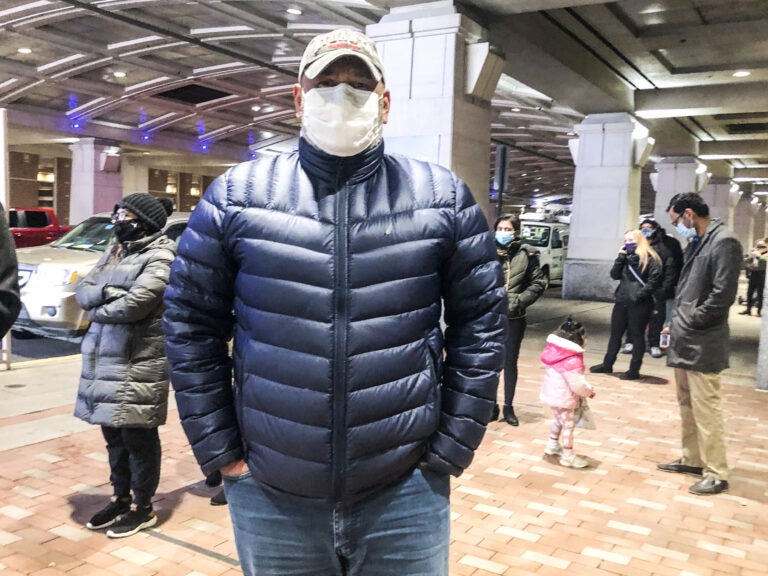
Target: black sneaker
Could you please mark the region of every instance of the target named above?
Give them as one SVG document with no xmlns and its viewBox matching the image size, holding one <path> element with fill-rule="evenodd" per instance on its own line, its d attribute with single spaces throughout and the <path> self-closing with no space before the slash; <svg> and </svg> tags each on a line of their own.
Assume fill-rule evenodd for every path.
<svg viewBox="0 0 768 576">
<path fill-rule="evenodd" d="M 133 535 L 146 528 L 154 526 L 157 522 L 157 518 L 151 506 L 147 508 L 135 508 L 132 506 L 130 510 L 117 521 L 107 532 L 107 536 L 111 538 L 120 538 Z"/>
<path fill-rule="evenodd" d="M 116 522 L 120 516 L 126 513 L 130 510 L 131 500 L 130 496 L 122 497 L 112 496 L 110 502 L 101 510 L 94 515 L 86 524 L 87 529 L 96 530 L 110 526 Z"/>
</svg>

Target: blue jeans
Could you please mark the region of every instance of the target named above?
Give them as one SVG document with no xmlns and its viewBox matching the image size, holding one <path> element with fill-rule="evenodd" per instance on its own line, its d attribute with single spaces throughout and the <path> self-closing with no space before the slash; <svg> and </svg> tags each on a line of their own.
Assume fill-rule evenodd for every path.
<svg viewBox="0 0 768 576">
<path fill-rule="evenodd" d="M 447 576 L 450 522 L 449 507 L 450 481 L 448 476 L 416 468 L 412 473 L 357 503 L 342 507 L 331 502 L 319 502 L 286 494 L 257 483 L 249 473 L 236 477 L 224 476 L 224 485 L 235 535 L 236 544 L 243 574 L 249 576 Z"/>
</svg>

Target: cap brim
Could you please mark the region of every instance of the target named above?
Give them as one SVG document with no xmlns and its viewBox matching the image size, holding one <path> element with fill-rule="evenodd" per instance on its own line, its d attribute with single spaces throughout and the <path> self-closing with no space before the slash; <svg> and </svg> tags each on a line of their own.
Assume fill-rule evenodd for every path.
<svg viewBox="0 0 768 576">
<path fill-rule="evenodd" d="M 357 58 L 364 62 L 369 69 L 372 75 L 377 81 L 381 81 L 383 77 L 382 72 L 366 57 L 357 50 L 347 49 L 337 49 L 325 53 L 321 55 L 307 66 L 306 66 L 302 74 L 310 79 L 314 79 L 320 73 L 333 62 L 342 57 L 347 56 L 352 56 Z"/>
</svg>

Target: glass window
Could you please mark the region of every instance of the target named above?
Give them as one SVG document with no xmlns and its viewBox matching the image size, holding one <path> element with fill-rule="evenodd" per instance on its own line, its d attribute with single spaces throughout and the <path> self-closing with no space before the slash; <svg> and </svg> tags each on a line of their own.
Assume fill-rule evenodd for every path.
<svg viewBox="0 0 768 576">
<path fill-rule="evenodd" d="M 114 226 L 109 218 L 103 217 L 91 217 L 79 224 L 69 232 L 56 241 L 50 245 L 57 248 L 62 248 L 103 252 L 111 239 Z"/>
<path fill-rule="evenodd" d="M 522 224 L 521 236 L 522 242 L 535 247 L 545 247 L 548 245 L 551 229 L 549 226 L 533 224 Z"/>
</svg>

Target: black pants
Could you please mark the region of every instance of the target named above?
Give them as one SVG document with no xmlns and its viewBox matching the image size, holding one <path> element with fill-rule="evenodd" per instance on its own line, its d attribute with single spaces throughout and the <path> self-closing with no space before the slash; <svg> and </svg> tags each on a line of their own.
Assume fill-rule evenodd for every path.
<svg viewBox="0 0 768 576">
<path fill-rule="evenodd" d="M 666 319 L 666 299 L 656 299 L 654 302 L 650 319 L 648 325 L 647 343 L 649 347 L 660 347 L 660 333 L 664 326 L 664 323 Z"/>
<path fill-rule="evenodd" d="M 149 506 L 159 484 L 161 459 L 161 446 L 157 428 L 118 428 L 102 426 L 102 432 L 106 441 L 110 468 L 110 481 L 113 487 L 114 494 L 120 497 L 128 497 L 133 490 L 133 500 L 140 508 Z"/>
<path fill-rule="evenodd" d="M 512 405 L 514 398 L 518 376 L 518 371 L 517 364 L 520 352 L 521 345 L 527 325 L 527 321 L 525 317 L 519 318 L 508 318 L 508 334 L 505 346 L 504 373 L 504 404 L 508 406 Z"/>
<path fill-rule="evenodd" d="M 753 305 L 759 313 L 762 310 L 763 300 L 763 295 L 766 277 L 766 270 L 754 270 L 750 272 L 747 293 L 747 311 L 751 311 Z"/>
<path fill-rule="evenodd" d="M 653 300 L 643 300 L 638 302 L 627 304 L 617 302 L 613 308 L 611 316 L 611 325 L 609 341 L 603 364 L 612 368 L 616 360 L 621 344 L 622 336 L 626 330 L 627 336 L 633 347 L 629 370 L 633 372 L 639 372 L 645 350 L 645 329 L 653 310 Z"/>
</svg>

